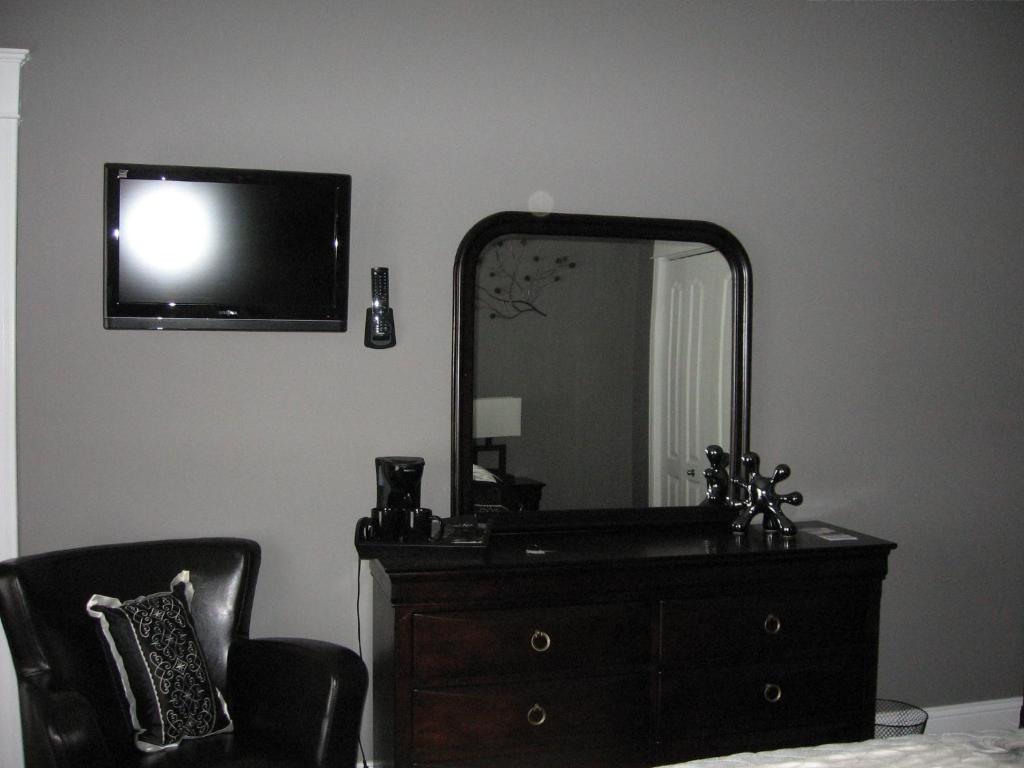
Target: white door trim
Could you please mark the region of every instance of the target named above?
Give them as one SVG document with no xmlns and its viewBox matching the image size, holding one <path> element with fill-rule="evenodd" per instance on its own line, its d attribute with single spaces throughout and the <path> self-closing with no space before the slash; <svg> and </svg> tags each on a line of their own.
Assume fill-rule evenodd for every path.
<svg viewBox="0 0 1024 768">
<path fill-rule="evenodd" d="M 0 48 L 0 561 L 17 555 L 17 502 L 15 345 L 17 145 L 19 110 L 20 68 L 28 58 L 28 50 Z M 16 683 L 5 637 L 0 632 L 0 765 L 16 767 L 23 765 L 19 714 Z"/>
</svg>

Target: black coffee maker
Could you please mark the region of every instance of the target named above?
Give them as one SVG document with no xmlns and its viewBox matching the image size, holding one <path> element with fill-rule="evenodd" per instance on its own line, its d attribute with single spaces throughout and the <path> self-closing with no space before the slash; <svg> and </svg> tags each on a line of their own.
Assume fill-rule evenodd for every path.
<svg viewBox="0 0 1024 768">
<path fill-rule="evenodd" d="M 377 489 L 377 505 L 371 512 L 370 524 L 362 531 L 367 538 L 385 542 L 416 543 L 435 539 L 440 535 L 442 523 L 430 510 L 420 506 L 420 485 L 424 469 L 424 458 L 392 456 L 375 458 Z"/>
</svg>

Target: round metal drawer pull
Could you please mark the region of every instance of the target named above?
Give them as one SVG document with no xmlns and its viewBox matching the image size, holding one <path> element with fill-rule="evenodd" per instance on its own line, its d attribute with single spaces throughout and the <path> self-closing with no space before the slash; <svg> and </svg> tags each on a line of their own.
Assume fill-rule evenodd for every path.
<svg viewBox="0 0 1024 768">
<path fill-rule="evenodd" d="M 534 704 L 527 712 L 527 719 L 530 725 L 535 726 L 540 726 L 546 721 L 546 712 L 542 706 L 538 704 Z"/>
<path fill-rule="evenodd" d="M 780 632 L 782 625 L 780 618 L 773 614 L 768 614 L 764 622 L 764 629 L 767 634 L 774 635 Z"/>
<path fill-rule="evenodd" d="M 766 701 L 770 703 L 776 703 L 782 699 L 782 691 L 779 685 L 770 683 L 765 685 L 763 695 Z"/>
<path fill-rule="evenodd" d="M 551 637 L 545 632 L 541 630 L 535 630 L 530 639 L 531 648 L 538 653 L 546 652 L 551 646 Z"/>
</svg>

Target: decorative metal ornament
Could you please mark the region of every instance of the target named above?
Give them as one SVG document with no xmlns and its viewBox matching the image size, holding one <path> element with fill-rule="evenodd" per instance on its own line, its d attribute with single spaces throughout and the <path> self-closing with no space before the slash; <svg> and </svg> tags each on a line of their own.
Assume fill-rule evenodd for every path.
<svg viewBox="0 0 1024 768">
<path fill-rule="evenodd" d="M 800 505 L 803 500 L 802 494 L 798 492 L 783 494 L 776 493 L 775 485 L 788 478 L 791 472 L 787 464 L 778 464 L 770 478 L 760 474 L 760 457 L 752 452 L 742 456 L 740 461 L 747 473 L 747 481 L 740 480 L 736 482 L 747 491 L 747 497 L 740 512 L 731 525 L 733 532 L 741 534 L 745 533 L 752 519 L 759 514 L 763 514 L 763 529 L 766 534 L 781 532 L 783 536 L 791 537 L 796 535 L 797 527 L 782 511 L 781 504 Z"/>
<path fill-rule="evenodd" d="M 729 464 L 729 455 L 721 446 L 713 444 L 708 446 L 705 450 L 710 466 L 703 471 L 707 486 L 705 504 L 730 504 L 732 483 L 728 470 Z"/>
</svg>

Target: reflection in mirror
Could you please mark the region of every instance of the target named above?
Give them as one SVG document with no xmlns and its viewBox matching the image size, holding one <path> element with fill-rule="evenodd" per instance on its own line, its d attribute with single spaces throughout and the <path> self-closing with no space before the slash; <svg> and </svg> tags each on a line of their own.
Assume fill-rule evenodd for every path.
<svg viewBox="0 0 1024 768">
<path fill-rule="evenodd" d="M 627 241 L 513 236 L 496 240 L 484 250 L 477 268 L 476 340 L 474 354 L 474 414 L 477 464 L 521 483 L 529 479 L 538 509 L 697 505 L 704 498 L 704 447 L 715 442 L 728 448 L 731 323 L 730 269 L 721 254 L 704 244 L 657 241 Z"/>
<path fill-rule="evenodd" d="M 546 222 L 515 214 L 502 214 L 493 237 L 464 240 L 456 275 L 455 406 L 453 473 L 456 512 L 486 511 L 625 510 L 696 506 L 705 498 L 705 447 L 715 442 L 735 454 L 745 449 L 747 336 L 749 273 L 741 246 L 722 229 L 705 223 L 558 215 Z"/>
<path fill-rule="evenodd" d="M 705 497 L 704 468 L 708 465 L 704 449 L 714 443 L 729 451 L 732 368 L 732 339 L 731 272 L 721 252 L 705 244 L 658 241 L 652 245 L 653 272 L 650 304 L 648 442 L 650 447 L 648 504 L 652 507 L 698 505 Z"/>
</svg>

